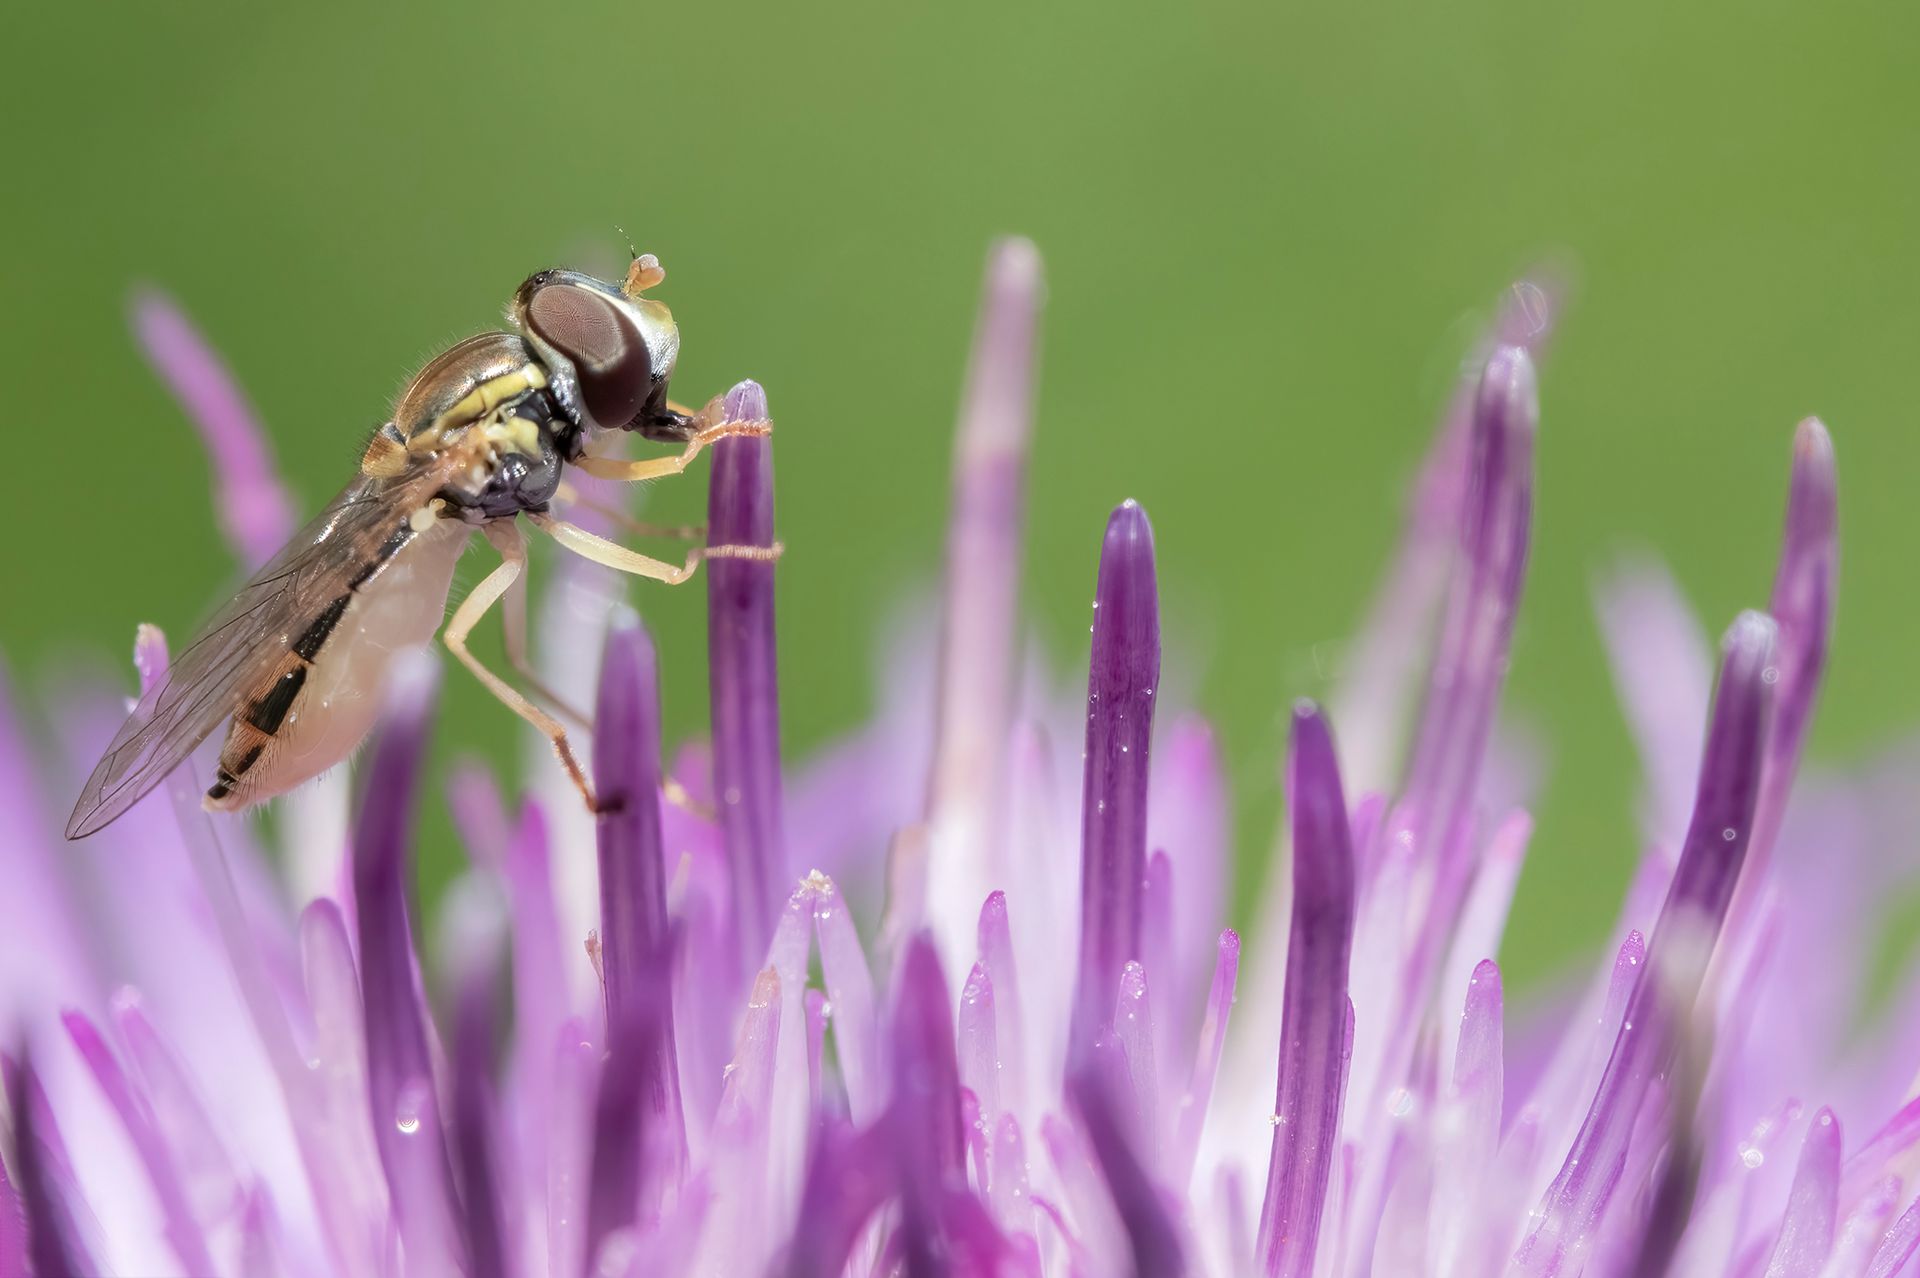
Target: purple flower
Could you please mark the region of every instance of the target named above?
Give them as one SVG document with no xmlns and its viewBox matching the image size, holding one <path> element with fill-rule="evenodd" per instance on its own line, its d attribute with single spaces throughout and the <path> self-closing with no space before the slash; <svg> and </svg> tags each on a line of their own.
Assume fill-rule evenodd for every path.
<svg viewBox="0 0 1920 1278">
<path fill-rule="evenodd" d="M 246 824 L 201 812 L 190 769 L 94 841 L 63 848 L 52 813 L 117 720 L 115 699 L 91 690 L 59 704 L 58 729 L 30 747 L 22 715 L 0 700 L 0 805 L 12 827 L 0 946 L 9 1145 L 0 1185 L 0 1274 L 936 1275 L 1896 1275 L 1920 1243 L 1920 971 L 1904 974 L 1889 1014 L 1863 1035 L 1850 1030 L 1867 972 L 1857 931 L 1892 891 L 1914 816 L 1910 758 L 1794 785 L 1830 642 L 1837 557 L 1833 446 L 1817 420 L 1796 434 L 1785 533 L 1768 607 L 1734 619 L 1717 658 L 1659 567 L 1628 562 L 1601 580 L 1598 610 L 1625 713 L 1645 759 L 1644 857 L 1599 963 L 1510 1022 L 1496 954 L 1529 839 L 1531 768 L 1498 713 L 1528 562 L 1547 290 L 1516 287 L 1442 422 L 1379 598 L 1324 708 L 1298 702 L 1283 772 L 1288 814 L 1249 948 L 1222 926 L 1228 870 L 1225 765 L 1203 720 L 1162 700 L 1155 532 L 1139 505 L 1119 503 L 1100 542 L 1086 686 L 1022 658 L 1019 573 L 1041 278 L 1034 248 L 1014 240 L 994 249 L 959 434 L 942 609 L 897 648 L 873 724 L 783 775 L 777 671 L 773 562 L 730 556 L 708 564 L 712 739 L 663 753 L 653 644 L 598 568 L 562 565 L 537 636 L 546 680 L 564 700 L 596 708 L 591 770 L 606 810 L 590 816 L 538 741 L 519 797 L 468 765 L 446 794 L 470 857 L 429 927 L 410 903 L 411 837 L 439 676 L 429 656 L 400 664 L 353 803 L 338 775 L 284 800 L 277 871 Z M 220 516 L 243 563 L 269 552 L 289 509 L 242 396 L 170 303 L 148 295 L 135 308 L 141 338 L 213 448 Z M 774 544 L 772 441 L 736 438 L 713 450 L 709 535 L 725 544 Z M 166 667 L 165 640 L 143 627 L 135 665 L 148 683 Z M 759 419 L 766 394 L 742 382 L 726 412 Z"/>
</svg>

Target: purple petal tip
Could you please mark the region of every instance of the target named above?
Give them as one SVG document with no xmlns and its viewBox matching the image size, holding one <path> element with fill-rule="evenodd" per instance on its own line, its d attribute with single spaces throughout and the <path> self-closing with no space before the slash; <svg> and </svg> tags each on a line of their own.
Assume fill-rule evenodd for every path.
<svg viewBox="0 0 1920 1278">
<path fill-rule="evenodd" d="M 1496 348 L 1488 360 L 1482 376 L 1478 404 L 1480 414 L 1498 425 L 1504 432 L 1531 435 L 1537 430 L 1539 412 L 1537 378 L 1532 357 L 1524 346 L 1503 345 Z"/>
<path fill-rule="evenodd" d="M 134 649 L 134 662 L 138 676 L 141 696 L 145 697 L 164 675 L 169 663 L 169 651 L 165 634 L 159 627 L 150 623 L 142 623 L 137 627 Z"/>
<path fill-rule="evenodd" d="M 1833 441 L 1825 425 L 1816 417 L 1808 417 L 1801 422 L 1795 431 L 1792 479 L 1789 505 L 1788 532 L 1790 539 L 1804 541 L 1832 536 L 1837 519 L 1837 476 Z"/>
<path fill-rule="evenodd" d="M 1727 630 L 1722 641 L 1722 650 L 1725 660 L 1723 680 L 1758 678 L 1772 682 L 1765 672 L 1771 659 L 1778 629 L 1773 619 L 1764 612 L 1749 610 L 1742 612 Z"/>
<path fill-rule="evenodd" d="M 763 388 L 757 381 L 749 379 L 735 384 L 726 394 L 723 405 L 724 420 L 728 422 L 747 422 L 764 420 L 768 415 L 767 397 Z"/>
<path fill-rule="evenodd" d="M 1158 677 L 1160 655 L 1154 537 L 1145 509 L 1129 498 L 1114 510 L 1108 522 L 1103 543 L 1096 588 L 1092 673 L 1095 690 L 1103 694 L 1151 687 Z"/>
<path fill-rule="evenodd" d="M 1017 290 L 1023 297 L 1039 287 L 1042 267 L 1041 255 L 1033 241 L 1023 236 L 1011 235 L 996 240 L 990 249 L 989 276 L 990 284 L 995 292 Z"/>
</svg>

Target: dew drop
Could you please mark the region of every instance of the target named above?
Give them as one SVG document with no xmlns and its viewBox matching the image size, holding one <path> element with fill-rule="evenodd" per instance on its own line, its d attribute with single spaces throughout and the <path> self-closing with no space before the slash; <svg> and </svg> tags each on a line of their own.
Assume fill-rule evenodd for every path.
<svg viewBox="0 0 1920 1278">
<path fill-rule="evenodd" d="M 410 1136 L 418 1132 L 422 1127 L 423 1117 L 434 1102 L 429 1086 L 423 1081 L 415 1080 L 404 1086 L 396 1098 L 394 1111 L 396 1128 L 401 1135 Z"/>
<path fill-rule="evenodd" d="M 1737 831 L 1732 827 L 1723 828 L 1722 837 L 1724 841 L 1731 842 L 1737 838 Z"/>
</svg>

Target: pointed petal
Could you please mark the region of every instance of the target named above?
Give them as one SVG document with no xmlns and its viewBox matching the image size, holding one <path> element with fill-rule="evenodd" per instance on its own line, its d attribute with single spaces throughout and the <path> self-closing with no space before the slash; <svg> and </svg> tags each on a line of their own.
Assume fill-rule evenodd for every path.
<svg viewBox="0 0 1920 1278">
<path fill-rule="evenodd" d="M 421 655 L 397 665 L 386 710 L 371 747 L 367 789 L 355 830 L 354 872 L 361 959 L 371 1121 L 411 1264 L 457 1266 L 461 1249 L 455 1227 L 451 1169 L 435 1098 L 425 1012 L 421 1002 L 407 899 L 411 825 L 436 678 L 430 659 Z"/>
<path fill-rule="evenodd" d="M 999 1087 L 1000 1053 L 997 1042 L 995 1003 L 992 985 L 983 964 L 975 962 L 959 997 L 957 1045 L 960 1084 L 976 1098 L 982 1122 L 990 1125 L 1000 1111 Z"/>
<path fill-rule="evenodd" d="M 730 865 L 743 961 L 756 962 L 772 934 L 780 906 L 781 885 L 788 882 L 781 838 L 782 809 L 773 562 L 719 556 L 708 561 L 709 676 L 716 791 Z M 723 438 L 713 449 L 708 524 L 710 546 L 774 546 L 774 479 L 770 437 Z M 725 421 L 765 421 L 768 408 L 763 390 L 751 381 L 738 384 L 725 397 Z"/>
<path fill-rule="evenodd" d="M 1082 933 L 1072 1034 L 1075 1052 L 1088 1048 L 1110 1021 L 1123 966 L 1141 955 L 1142 899 L 1146 866 L 1146 798 L 1155 693 L 1160 669 L 1159 623 L 1152 528 L 1143 509 L 1129 499 L 1115 510 L 1108 521 L 1097 580 L 1089 681 L 1082 819 Z"/>
<path fill-rule="evenodd" d="M 153 1124 L 148 1106 L 130 1083 L 122 1067 L 91 1021 L 77 1011 L 67 1010 L 61 1019 L 79 1054 L 121 1122 L 155 1192 L 161 1209 L 167 1241 L 189 1273 L 212 1273 L 214 1269 L 206 1238 L 185 1196 L 171 1154 Z"/>
<path fill-rule="evenodd" d="M 244 565 L 250 569 L 269 560 L 295 530 L 294 507 L 278 477 L 265 430 L 226 366 L 171 298 L 157 291 L 143 290 L 132 297 L 132 322 L 143 351 L 185 409 L 215 469 L 215 506 L 224 532 Z"/>
<path fill-rule="evenodd" d="M 1201 956 L 1210 955 L 1226 916 L 1225 899 L 1232 868 L 1230 798 L 1220 747 L 1211 723 L 1190 713 L 1173 721 L 1156 751 L 1148 810 L 1148 847 L 1164 850 L 1171 882 L 1178 884 L 1171 901 L 1170 964 L 1142 956 L 1153 976 L 1167 1044 L 1184 1044 L 1199 1020 L 1212 970 Z"/>
<path fill-rule="evenodd" d="M 1241 945 L 1238 933 L 1229 928 L 1220 934 L 1215 969 L 1186 1090 L 1181 1102 L 1171 1184 L 1183 1188 L 1190 1185 L 1213 1090 L 1217 1078 L 1237 984 Z"/>
<path fill-rule="evenodd" d="M 926 808 L 930 842 L 926 883 L 929 900 L 972 902 L 1003 881 L 1004 846 L 997 836 L 1003 796 L 1001 763 L 1013 707 L 1017 616 L 1024 523 L 1026 458 L 1031 434 L 1036 334 L 1042 291 L 1040 255 L 1026 239 L 1003 239 L 991 251 L 956 440 L 947 544 L 934 741 Z M 947 920 L 956 934 L 940 938 L 950 960 L 959 961 L 967 942 L 964 915 L 941 910 L 929 918 L 937 929 Z"/>
<path fill-rule="evenodd" d="M 608 1027 L 609 1052 L 601 1070 L 593 1117 L 593 1143 L 587 1193 L 586 1256 L 599 1256 L 614 1232 L 632 1229 L 641 1206 L 645 1146 L 659 1117 L 648 1091 L 657 1079 L 654 1063 L 659 1053 L 660 1013 L 647 1004 L 649 996 L 643 989 L 622 1003 Z"/>
<path fill-rule="evenodd" d="M 638 623 L 617 625 L 609 634 L 602 661 L 593 758 L 595 790 L 605 809 L 597 817 L 602 949 L 610 1046 L 617 1056 L 623 1047 L 646 1054 L 621 1061 L 633 1073 L 641 1121 L 658 1147 L 664 1170 L 676 1176 L 687 1158 L 670 995 L 672 950 L 667 917 L 664 854 L 661 834 L 658 683 L 652 644 Z"/>
<path fill-rule="evenodd" d="M 1527 278 L 1512 285 L 1492 326 L 1463 364 L 1464 375 L 1442 418 L 1411 493 L 1401 540 L 1359 634 L 1342 663 L 1339 680 L 1329 700 L 1333 719 L 1342 725 L 1342 765 L 1352 789 L 1361 792 L 1385 789 L 1404 752 L 1402 742 L 1409 701 L 1415 692 L 1432 620 L 1446 585 L 1446 571 L 1469 486 L 1469 464 L 1476 403 L 1487 351 L 1503 345 L 1523 347 L 1538 357 L 1552 331 L 1560 289 Z"/>
<path fill-rule="evenodd" d="M 471 1278 L 505 1278 L 509 1272 L 509 1234 L 502 1193 L 500 1123 L 496 1102 L 495 1055 L 501 1028 L 500 992 L 504 983 L 505 907 L 493 893 L 492 884 L 472 874 L 454 886 L 442 908 L 444 969 L 453 988 L 454 1018 L 450 1139 L 466 1252 L 471 1262 Z"/>
<path fill-rule="evenodd" d="M 1258 1243 L 1261 1270 L 1270 1277 L 1305 1278 L 1314 1272 L 1320 1225 L 1333 1167 L 1346 1065 L 1349 956 L 1354 924 L 1354 869 L 1346 807 L 1331 735 L 1316 706 L 1304 702 L 1295 706 L 1287 792 L 1292 826 L 1294 898 L 1288 957 L 1273 1141 Z"/>
<path fill-rule="evenodd" d="M 1150 1176 L 1149 1163 L 1128 1133 L 1133 1125 L 1121 1114 L 1121 1100 L 1105 1082 L 1106 1072 L 1093 1068 L 1077 1075 L 1069 1082 L 1069 1098 L 1077 1110 L 1091 1150 L 1125 1233 L 1134 1278 L 1176 1278 L 1185 1273 L 1184 1250 L 1177 1228 Z"/>
<path fill-rule="evenodd" d="M 1559 1173 L 1535 1215 L 1533 1229 L 1515 1257 L 1516 1266 L 1524 1273 L 1550 1273 L 1586 1253 L 1625 1167 L 1630 1140 L 1650 1084 L 1670 1067 L 1680 1046 L 1676 1027 L 1679 1011 L 1691 1007 L 1727 909 L 1752 831 L 1764 761 L 1775 674 L 1771 659 L 1775 627 L 1763 614 L 1745 613 L 1728 632 L 1693 815 L 1682 856 L 1649 949 L 1647 969 L 1657 977 L 1636 982 L 1610 1058 L 1584 1122 Z"/>
<path fill-rule="evenodd" d="M 1841 1228 L 1826 1266 L 1820 1273 L 1820 1278 L 1857 1278 L 1868 1271 L 1876 1251 L 1888 1234 L 1888 1228 L 1900 1203 L 1902 1183 L 1899 1177 L 1889 1176 L 1876 1184 L 1849 1214 Z"/>
<path fill-rule="evenodd" d="M 17 1065 L 9 1061 L 5 1072 L 8 1109 L 12 1119 L 11 1165 L 19 1181 L 19 1196 L 24 1213 L 31 1272 L 38 1278 L 76 1278 L 97 1270 L 80 1248 L 69 1204 L 63 1200 L 49 1165 L 51 1152 L 43 1142 L 58 1137 L 47 1125 L 48 1113 L 29 1057 L 23 1052 Z"/>
<path fill-rule="evenodd" d="M 924 1272 L 944 1246 L 943 1205 L 950 1194 L 966 1191 L 965 1146 L 951 1002 L 931 937 L 924 932 L 911 940 L 902 960 L 891 1033 L 892 1095 L 887 1122 L 900 1179 L 903 1241 L 909 1273 Z"/>
<path fill-rule="evenodd" d="M 1866 1273 L 1866 1278 L 1892 1278 L 1899 1273 L 1920 1246 L 1920 1200 L 1915 1200 L 1887 1231 Z"/>
<path fill-rule="evenodd" d="M 1796 431 L 1792 475 L 1781 549 L 1769 609 L 1778 624 L 1775 660 L 1779 678 L 1766 778 L 1754 842 L 1753 861 L 1762 866 L 1767 864 L 1798 768 L 1801 753 L 1823 680 L 1834 617 L 1838 569 L 1837 484 L 1833 445 L 1825 426 L 1816 418 L 1806 418 Z M 1751 887 L 1740 895 L 1736 917 L 1752 908 L 1755 891 Z M 1746 882 L 1756 885 L 1760 874 L 1753 873 Z"/>
<path fill-rule="evenodd" d="M 1766 1270 L 1767 1278 L 1791 1278 L 1796 1275 L 1817 1273 L 1831 1252 L 1835 1229 L 1840 1170 L 1841 1134 L 1839 1124 L 1829 1109 L 1822 1109 L 1814 1116 L 1805 1139 L 1779 1233 Z"/>
<path fill-rule="evenodd" d="M 850 913 L 831 880 L 821 876 L 814 897 L 813 917 L 819 946 L 824 983 L 829 1000 L 840 1070 L 847 1092 L 850 1114 L 856 1123 L 868 1123 L 879 1111 L 885 1095 L 880 1066 L 880 1047 L 875 1023 L 873 982 Z"/>
<path fill-rule="evenodd" d="M 1026 1117 L 1032 1064 L 1027 1055 L 1029 1048 L 1006 896 L 1001 890 L 989 894 L 980 911 L 976 932 L 980 966 L 995 992 L 995 1037 L 999 1052 L 998 1082 L 1002 1109 Z"/>
<path fill-rule="evenodd" d="M 892 1190 L 886 1154 L 879 1132 L 856 1132 L 845 1124 L 829 1124 L 811 1153 L 795 1231 L 774 1271 L 774 1278 L 841 1278 L 862 1229 Z"/>
<path fill-rule="evenodd" d="M 1473 969 L 1459 1028 L 1450 1085 L 1436 1119 L 1435 1180 L 1432 1221 L 1436 1230 L 1437 1272 L 1443 1278 L 1487 1273 L 1498 1258 L 1486 1255 L 1487 1177 L 1482 1170 L 1492 1167 L 1500 1136 L 1503 1100 L 1503 1001 L 1500 969 L 1492 960 L 1484 960 Z"/>
</svg>

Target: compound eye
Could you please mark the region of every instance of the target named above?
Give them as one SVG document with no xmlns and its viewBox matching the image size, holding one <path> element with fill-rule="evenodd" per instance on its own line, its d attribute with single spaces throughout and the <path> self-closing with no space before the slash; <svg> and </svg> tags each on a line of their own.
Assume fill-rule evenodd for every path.
<svg viewBox="0 0 1920 1278">
<path fill-rule="evenodd" d="M 570 284 L 554 284 L 536 289 L 527 303 L 526 320 L 534 335 L 568 359 L 575 368 L 584 408 L 598 425 L 609 428 L 624 427 L 639 414 L 652 389 L 652 361 L 646 342 L 630 318 L 610 299 L 590 289 Z"/>
</svg>

